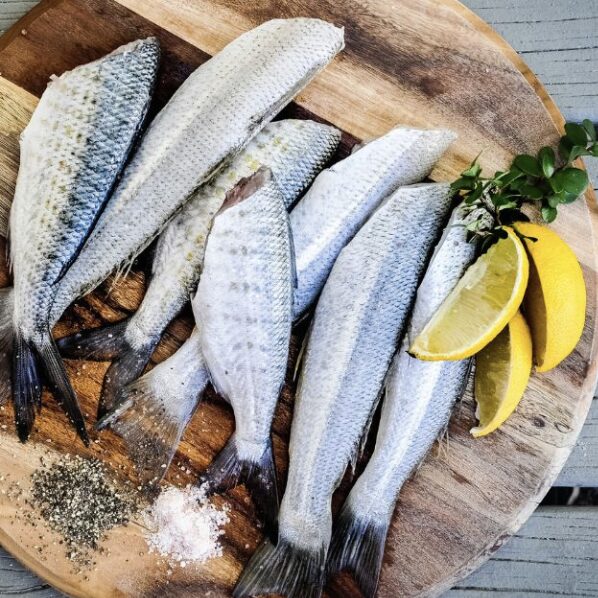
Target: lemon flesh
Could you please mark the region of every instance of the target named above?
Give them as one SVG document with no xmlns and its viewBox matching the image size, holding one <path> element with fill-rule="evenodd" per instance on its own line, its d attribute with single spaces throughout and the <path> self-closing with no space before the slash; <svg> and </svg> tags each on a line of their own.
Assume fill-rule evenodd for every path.
<svg viewBox="0 0 598 598">
<path fill-rule="evenodd" d="M 470 267 L 413 343 L 409 352 L 419 359 L 435 361 L 444 360 L 459 360 L 470 357 L 486 346 L 502 331 L 518 310 L 524 296 L 529 274 L 529 262 L 523 244 L 512 229 L 506 228 L 507 237 L 498 241 Z"/>
<path fill-rule="evenodd" d="M 476 415 L 480 424 L 471 430 L 473 437 L 481 437 L 489 434 L 499 428 L 515 410 L 523 395 L 529 380 L 532 364 L 532 342 L 530 330 L 521 313 L 517 312 L 504 330 L 476 356 L 475 389 L 475 396 L 477 403 Z"/>
<path fill-rule="evenodd" d="M 517 223 L 517 230 L 523 235 L 537 239 L 536 241 L 525 239 L 525 244 L 530 260 L 530 274 L 528 287 L 524 300 L 524 312 L 531 329 L 534 348 L 534 361 L 538 372 L 545 372 L 555 367 L 572 352 L 579 340 L 584 329 L 586 305 L 586 289 L 581 268 L 573 251 L 555 232 L 548 228 L 534 223 Z"/>
</svg>

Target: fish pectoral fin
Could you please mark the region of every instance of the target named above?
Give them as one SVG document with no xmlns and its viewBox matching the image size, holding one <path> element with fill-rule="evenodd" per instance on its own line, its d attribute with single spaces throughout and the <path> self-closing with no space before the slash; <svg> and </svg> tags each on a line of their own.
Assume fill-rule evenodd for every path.
<svg viewBox="0 0 598 598">
<path fill-rule="evenodd" d="M 276 546 L 267 538 L 250 559 L 239 579 L 233 591 L 233 598 L 239 598 L 275 594 L 280 594 L 290 598 L 321 598 L 325 580 L 326 547 L 322 546 L 319 550 L 311 551 L 300 547 L 283 538 L 279 538 Z"/>
<path fill-rule="evenodd" d="M 277 474 L 273 454 L 272 444 L 270 438 L 266 447 L 258 461 L 245 458 L 240 455 L 237 444 L 235 434 L 233 434 L 226 445 L 200 477 L 199 482 L 208 494 L 224 492 L 242 484 L 246 486 L 252 497 L 258 515 L 264 524 L 266 533 L 273 538 L 277 536 L 277 521 L 279 505 Z"/>
<path fill-rule="evenodd" d="M 83 415 L 80 408 L 76 394 L 70 383 L 68 376 L 54 340 L 48 330 L 42 341 L 36 343 L 35 351 L 44 371 L 45 377 L 59 403 L 63 408 L 80 437 L 87 447 L 90 442 L 89 437 L 87 432 Z"/>
<path fill-rule="evenodd" d="M 360 517 L 354 512 L 349 504 L 345 504 L 335 524 L 328 556 L 327 567 L 327 575 L 332 575 L 345 569 L 350 570 L 353 574 L 365 598 L 375 598 L 379 578 L 390 519 L 382 523 Z"/>
</svg>

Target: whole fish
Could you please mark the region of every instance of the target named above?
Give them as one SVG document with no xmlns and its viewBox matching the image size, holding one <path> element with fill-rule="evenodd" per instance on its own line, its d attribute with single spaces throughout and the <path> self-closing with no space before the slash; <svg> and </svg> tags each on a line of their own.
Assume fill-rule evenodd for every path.
<svg viewBox="0 0 598 598">
<path fill-rule="evenodd" d="M 159 238 L 153 262 L 152 278 L 139 309 L 131 318 L 102 328 L 86 331 L 61 339 L 57 344 L 63 356 L 101 360 L 114 360 L 105 375 L 100 401 L 99 414 L 103 415 L 113 407 L 119 390 L 140 376 L 167 326 L 187 301 L 196 288 L 203 264 L 205 242 L 215 213 L 220 209 L 227 193 L 242 179 L 254 173 L 262 166 L 269 167 L 288 208 L 292 205 L 334 153 L 340 141 L 340 131 L 332 127 L 307 120 L 285 120 L 268 124 L 227 167 L 223 169 L 208 183 L 195 192 L 182 209 L 170 222 Z"/>
<path fill-rule="evenodd" d="M 298 319 L 316 298 L 340 250 L 346 244 L 365 218 L 374 210 L 387 191 L 426 174 L 454 138 L 451 131 L 420 131 L 397 128 L 386 135 L 369 143 L 367 152 L 360 148 L 349 158 L 342 161 L 320 175 L 337 184 L 335 191 L 329 184 L 317 183 L 318 188 L 326 193 L 308 192 L 291 212 L 291 228 L 297 264 L 302 264 L 297 270 L 297 287 L 310 290 L 303 293 L 303 300 L 294 303 L 294 320 Z M 129 451 L 140 468 L 146 482 L 158 482 L 164 474 L 174 454 L 179 440 L 202 395 L 208 375 L 197 374 L 205 365 L 200 353 L 198 334 L 193 334 L 176 353 L 120 392 L 117 408 L 99 423 L 100 427 L 110 426 L 125 439 Z M 378 174 L 384 179 L 376 184 L 367 173 L 368 165 L 372 167 L 372 161 L 379 166 Z M 152 450 L 150 459 L 140 446 L 159 446 L 165 450 L 162 454 Z M 147 414 L 165 413 L 154 422 L 143 421 Z M 172 385 L 173 378 L 179 382 L 181 393 L 177 394 L 178 385 Z M 191 402 L 186 409 L 178 408 L 187 401 Z M 330 175 L 330 169 L 345 176 Z M 371 185 L 362 185 L 364 177 Z M 312 212 L 316 212 L 320 218 L 312 218 Z M 422 164 L 426 164 L 426 171 L 422 172 Z M 339 220 L 339 212 L 345 220 Z"/>
<path fill-rule="evenodd" d="M 154 87 L 159 61 L 159 44 L 155 38 L 129 43 L 99 60 L 76 68 L 53 79 L 44 93 L 20 139 L 21 158 L 16 188 L 10 215 L 10 252 L 14 276 L 14 290 L 3 292 L 0 310 L 12 312 L 12 318 L 2 318 L 3 326 L 1 333 L 3 347 L 12 344 L 12 386 L 18 435 L 23 442 L 28 438 L 35 418 L 35 408 L 41 405 L 41 368 L 82 438 L 87 442 L 87 435 L 82 415 L 52 337 L 49 316 L 58 286 L 90 233 L 123 166 L 146 114 Z M 3 375 L 7 376 L 9 352 L 3 352 L 8 362 L 2 365 Z"/>
<path fill-rule="evenodd" d="M 447 424 L 455 401 L 462 395 L 468 377 L 469 360 L 457 362 L 426 362 L 415 359 L 408 354 L 409 345 L 444 301 L 475 257 L 477 247 L 467 241 L 466 226 L 472 218 L 463 207 L 457 207 L 432 259 L 418 292 L 408 331 L 392 363 L 387 377 L 381 419 L 374 452 L 366 468 L 352 488 L 334 528 L 328 563 L 329 574 L 347 568 L 353 572 L 364 595 L 373 598 L 376 593 L 387 533 L 398 495 L 404 483 L 412 474 Z"/>
<path fill-rule="evenodd" d="M 206 472 L 204 480 L 208 491 L 223 491 L 244 482 L 254 495 L 256 507 L 270 529 L 275 524 L 278 507 L 276 476 L 271 439 L 271 427 L 274 411 L 285 377 L 292 323 L 294 268 L 288 216 L 285 204 L 269 170 L 262 168 L 250 178 L 243 181 L 230 193 L 214 221 L 206 247 L 204 267 L 192 305 L 198 326 L 200 346 L 209 371 L 211 380 L 218 392 L 230 402 L 235 415 L 236 429 L 224 449 L 216 457 Z"/>
<path fill-rule="evenodd" d="M 271 20 L 240 36 L 192 73 L 150 125 L 136 154 L 127 167 L 120 183 L 76 261 L 61 283 L 52 312 L 52 320 L 56 321 L 73 300 L 95 288 L 116 268 L 123 268 L 151 242 L 186 199 L 246 145 L 248 141 L 324 68 L 343 47 L 343 30 L 319 19 L 297 18 L 285 20 Z"/>
<path fill-rule="evenodd" d="M 267 539 L 249 562 L 234 591 L 234 597 L 280 594 L 294 598 L 313 598 L 321 595 L 325 577 L 325 562 L 332 529 L 331 498 L 349 462 L 355 460 L 358 447 L 374 411 L 388 367 L 402 335 L 429 252 L 444 225 L 451 201 L 450 185 L 446 184 L 424 184 L 400 189 L 384 202 L 340 254 L 324 287 L 316 309 L 306 348 L 296 401 L 290 439 L 288 480 L 279 515 L 279 533 L 276 547 Z"/>
</svg>

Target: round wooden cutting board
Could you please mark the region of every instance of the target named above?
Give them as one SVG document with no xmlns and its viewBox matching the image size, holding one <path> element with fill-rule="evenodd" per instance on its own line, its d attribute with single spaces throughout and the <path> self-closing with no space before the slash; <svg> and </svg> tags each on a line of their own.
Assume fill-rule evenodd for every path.
<svg viewBox="0 0 598 598">
<path fill-rule="evenodd" d="M 18 138 L 50 76 L 103 55 L 123 43 L 142 36 L 158 35 L 165 52 L 154 109 L 158 109 L 190 72 L 242 32 L 273 17 L 314 16 L 345 26 L 347 48 L 284 114 L 323 119 L 346 131 L 341 156 L 356 140 L 378 136 L 397 123 L 426 127 L 449 127 L 460 137 L 432 175 L 435 180 L 451 180 L 482 150 L 482 165 L 489 170 L 506 167 L 515 153 L 536 151 L 542 145 L 555 143 L 563 119 L 543 89 L 516 54 L 488 26 L 454 0 L 78 0 L 45 0 L 0 40 L 0 214 L 4 219 L 11 199 L 18 162 Z M 577 349 L 558 369 L 534 376 L 518 411 L 500 431 L 476 441 L 467 433 L 474 423 L 472 398 L 468 395 L 457 405 L 446 436 L 435 448 L 402 492 L 388 540 L 379 593 L 380 597 L 437 595 L 474 569 L 520 527 L 550 487 L 573 446 L 588 410 L 596 378 L 596 345 L 593 333 L 597 300 L 594 196 L 589 191 L 585 199 L 563 209 L 554 228 L 574 249 L 583 267 L 588 293 L 586 329 Z M 5 406 L 0 413 L 0 543 L 42 577 L 70 595 L 90 597 L 139 596 L 227 596 L 260 538 L 249 496 L 240 488 L 215 501 L 229 506 L 231 520 L 224 537 L 224 556 L 202 566 L 173 569 L 147 551 L 139 523 L 111 531 L 94 568 L 79 574 L 73 569 L 57 539 L 40 523 L 34 528 L 22 519 L 22 505 L 8 489 L 18 482 L 26 494 L 31 471 L 39 465 L 40 455 L 69 452 L 97 456 L 134 476 L 119 438 L 103 432 L 89 450 L 83 448 L 49 394 L 29 444 L 19 445 L 12 430 L 12 409 Z M 212 393 L 199 408 L 166 479 L 175 484 L 192 483 L 226 441 L 235 426 L 229 408 Z M 142 267 L 113 289 L 107 284 L 71 308 L 56 330 L 58 335 L 120 319 L 135 309 L 143 294 L 144 276 Z M 70 361 L 69 370 L 91 425 L 106 364 Z M 286 448 L 294 391 L 290 382 L 284 391 L 274 426 L 275 450 L 282 480 L 286 466 Z M 187 311 L 171 325 L 154 357 L 154 363 L 170 355 L 189 333 L 192 319 Z M 359 593 L 348 575 L 333 580 L 326 590 L 329 597 L 357 598 Z M 333 501 L 336 509 L 351 480 L 346 480 Z M 10 283 L 5 269 L 2 283 Z"/>
</svg>

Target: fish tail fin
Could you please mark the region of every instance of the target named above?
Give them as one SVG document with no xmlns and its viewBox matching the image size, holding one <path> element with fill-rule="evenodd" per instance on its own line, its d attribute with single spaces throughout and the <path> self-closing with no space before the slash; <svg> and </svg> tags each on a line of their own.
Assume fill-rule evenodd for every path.
<svg viewBox="0 0 598 598">
<path fill-rule="evenodd" d="M 233 598 L 239 598 L 275 594 L 280 594 L 290 598 L 321 598 L 325 581 L 325 570 L 326 550 L 323 546 L 319 550 L 313 551 L 300 547 L 283 538 L 279 538 L 277 545 L 273 545 L 271 541 L 266 539 L 249 561 L 238 581 L 233 591 Z"/>
<path fill-rule="evenodd" d="M 85 445 L 89 445 L 90 441 L 87 432 L 83 415 L 81 411 L 75 391 L 72 387 L 57 347 L 49 331 L 46 331 L 41 340 L 35 344 L 35 351 L 43 367 L 46 379 L 57 399 L 65 411 Z"/>
<path fill-rule="evenodd" d="M 354 512 L 349 503 L 346 503 L 341 512 L 335 524 L 328 556 L 327 573 L 331 575 L 344 569 L 351 570 L 365 598 L 374 598 L 376 594 L 390 519 L 383 523 L 375 522 L 370 519 L 365 519 Z"/>
<path fill-rule="evenodd" d="M 35 409 L 41 407 L 42 384 L 36 352 L 18 331 L 14 336 L 12 354 L 12 371 L 15 423 L 18 436 L 21 442 L 26 442 L 32 430 L 36 414 Z"/>
<path fill-rule="evenodd" d="M 279 504 L 277 476 L 271 439 L 269 439 L 266 447 L 261 455 L 257 455 L 255 450 L 247 451 L 243 449 L 243 444 L 238 442 L 234 433 L 226 445 L 200 477 L 199 483 L 209 494 L 226 491 L 244 483 L 253 499 L 256 510 L 264 524 L 266 533 L 271 537 L 277 537 L 277 521 Z"/>
<path fill-rule="evenodd" d="M 0 289 L 0 405 L 4 404 L 12 397 L 12 387 L 11 383 L 12 373 L 12 361 L 13 345 L 15 336 L 14 331 L 13 317 L 14 309 L 14 296 L 12 287 Z"/>
<path fill-rule="evenodd" d="M 128 347 L 124 335 L 129 319 L 118 322 L 97 328 L 83 331 L 58 339 L 56 343 L 61 355 L 67 358 L 84 359 L 96 361 L 107 361 L 116 358 Z"/>
<path fill-rule="evenodd" d="M 68 357 L 101 361 L 112 360 L 104 378 L 98 409 L 98 417 L 101 418 L 113 408 L 117 401 L 117 395 L 120 390 L 140 376 L 150 359 L 159 339 L 149 342 L 138 348 L 132 346 L 126 337 L 126 332 L 130 319 L 126 319 L 120 322 L 103 327 L 85 331 L 64 337 L 57 342 L 58 348 L 63 356 Z"/>
<path fill-rule="evenodd" d="M 165 366 L 160 365 L 124 388 L 118 394 L 116 405 L 97 423 L 96 428 L 100 430 L 109 427 L 123 438 L 128 453 L 134 461 L 143 483 L 156 487 L 164 476 L 175 453 L 181 437 L 196 408 L 200 402 L 208 377 L 206 371 L 205 382 L 195 381 L 192 392 L 185 394 L 184 389 L 179 385 L 165 383 L 160 376 L 160 368 Z"/>
<path fill-rule="evenodd" d="M 119 401 L 118 395 L 128 384 L 133 382 L 141 376 L 157 344 L 157 341 L 146 344 L 139 348 L 134 348 L 127 343 L 127 348 L 118 356 L 113 360 L 106 372 L 104 379 L 98 407 L 98 418 L 101 418 L 112 410 Z"/>
</svg>

